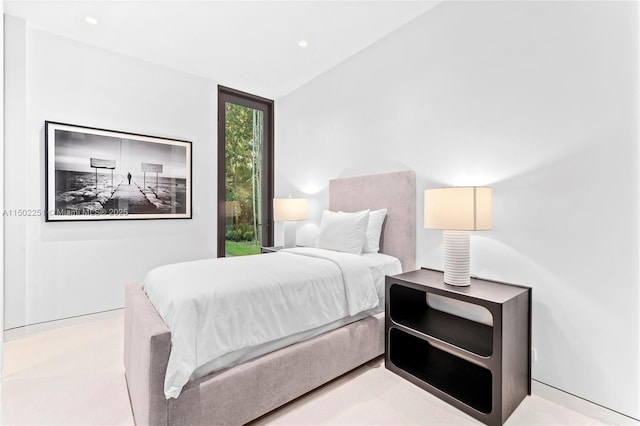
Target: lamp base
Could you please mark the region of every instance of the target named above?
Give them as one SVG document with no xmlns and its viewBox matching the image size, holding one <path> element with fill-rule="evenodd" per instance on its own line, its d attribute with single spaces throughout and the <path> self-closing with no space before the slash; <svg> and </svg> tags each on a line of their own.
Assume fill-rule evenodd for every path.
<svg viewBox="0 0 640 426">
<path fill-rule="evenodd" d="M 284 221 L 284 248 L 291 248 L 296 246 L 296 235 L 297 223 L 293 221 Z"/>
<path fill-rule="evenodd" d="M 444 283 L 455 286 L 470 286 L 470 233 L 467 231 L 459 231 L 443 230 L 444 242 Z"/>
</svg>

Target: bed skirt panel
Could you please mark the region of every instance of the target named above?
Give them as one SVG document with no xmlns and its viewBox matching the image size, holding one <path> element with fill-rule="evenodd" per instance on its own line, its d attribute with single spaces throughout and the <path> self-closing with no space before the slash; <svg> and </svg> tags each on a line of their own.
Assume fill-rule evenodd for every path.
<svg viewBox="0 0 640 426">
<path fill-rule="evenodd" d="M 232 425 L 243 424 L 259 417 L 384 353 L 384 313 L 376 317 L 370 317 L 329 332 L 303 342 L 298 343 L 188 384 L 183 390 L 179 398 L 169 400 L 169 425 L 213 424 L 220 425 Z"/>
<path fill-rule="evenodd" d="M 132 284 L 126 286 L 125 301 L 125 336 L 124 357 L 125 373 L 134 419 L 137 425 L 150 425 L 167 426 L 167 401 L 164 395 L 164 380 L 171 347 L 171 336 L 168 328 L 144 293 L 139 285 Z"/>
</svg>

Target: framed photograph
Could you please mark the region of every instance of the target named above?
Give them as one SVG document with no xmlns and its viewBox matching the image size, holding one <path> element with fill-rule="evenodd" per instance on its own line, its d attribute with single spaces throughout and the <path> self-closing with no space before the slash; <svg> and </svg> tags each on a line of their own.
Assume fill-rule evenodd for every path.
<svg viewBox="0 0 640 426">
<path fill-rule="evenodd" d="M 191 167 L 192 161 L 191 142 L 46 121 L 45 126 L 45 199 L 46 221 L 122 220 L 127 219 L 188 219 L 192 218 L 191 193 Z"/>
</svg>

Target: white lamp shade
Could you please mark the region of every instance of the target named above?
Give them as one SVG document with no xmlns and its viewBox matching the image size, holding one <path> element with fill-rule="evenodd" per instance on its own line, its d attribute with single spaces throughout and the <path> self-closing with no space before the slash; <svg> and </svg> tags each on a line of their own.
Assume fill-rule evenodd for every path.
<svg viewBox="0 0 640 426">
<path fill-rule="evenodd" d="M 492 228 L 492 189 L 485 187 L 453 187 L 451 188 L 432 189 L 424 191 L 424 227 L 434 229 L 470 231 L 481 230 L 488 230 Z"/>
<path fill-rule="evenodd" d="M 307 199 L 293 198 L 286 198 L 284 199 L 274 199 L 273 201 L 274 221 L 298 221 L 307 219 L 308 206 Z"/>
</svg>

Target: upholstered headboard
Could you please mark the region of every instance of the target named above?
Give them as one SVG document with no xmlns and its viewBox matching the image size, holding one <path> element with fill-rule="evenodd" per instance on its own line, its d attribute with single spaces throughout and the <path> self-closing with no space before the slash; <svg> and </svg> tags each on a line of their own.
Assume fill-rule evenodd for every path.
<svg viewBox="0 0 640 426">
<path fill-rule="evenodd" d="M 350 212 L 368 209 L 374 210 L 384 208 L 388 209 L 381 241 L 381 252 L 394 256 L 400 259 L 404 271 L 414 270 L 416 263 L 416 186 L 415 171 L 405 171 L 335 179 L 330 181 L 330 199 L 329 208 L 333 211 L 340 210 Z"/>
</svg>

